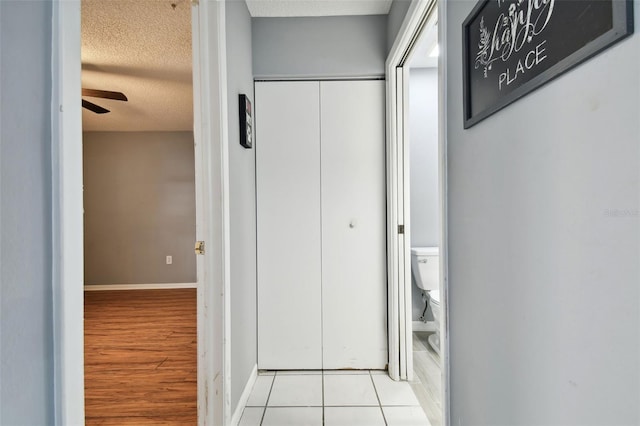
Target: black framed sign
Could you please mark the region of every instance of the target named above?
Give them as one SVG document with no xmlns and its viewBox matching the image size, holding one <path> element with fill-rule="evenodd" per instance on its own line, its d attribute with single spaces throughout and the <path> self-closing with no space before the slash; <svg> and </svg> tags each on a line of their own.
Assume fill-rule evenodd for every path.
<svg viewBox="0 0 640 426">
<path fill-rule="evenodd" d="M 464 128 L 470 127 L 547 82 L 633 33 L 633 0 L 481 0 L 463 23 Z"/>
</svg>

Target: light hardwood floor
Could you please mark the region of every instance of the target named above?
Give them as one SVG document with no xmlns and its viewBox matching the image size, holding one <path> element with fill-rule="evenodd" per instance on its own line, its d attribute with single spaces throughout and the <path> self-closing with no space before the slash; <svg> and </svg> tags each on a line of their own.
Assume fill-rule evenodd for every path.
<svg viewBox="0 0 640 426">
<path fill-rule="evenodd" d="M 178 289 L 171 290 L 95 291 L 85 292 L 85 413 L 87 425 L 195 425 L 197 421 L 197 392 L 196 289 Z"/>
<path fill-rule="evenodd" d="M 441 393 L 441 367 L 439 354 L 435 353 L 428 343 L 427 339 L 431 332 L 413 332 L 414 379 L 410 384 L 429 420 L 432 426 L 439 426 L 443 425 L 442 418 Z"/>
</svg>

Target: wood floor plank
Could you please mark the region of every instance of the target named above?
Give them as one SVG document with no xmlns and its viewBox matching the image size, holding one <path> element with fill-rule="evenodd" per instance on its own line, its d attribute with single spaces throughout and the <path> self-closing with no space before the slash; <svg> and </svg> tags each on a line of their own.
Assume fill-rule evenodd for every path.
<svg viewBox="0 0 640 426">
<path fill-rule="evenodd" d="M 410 384 L 416 395 L 432 426 L 441 426 L 443 422 L 442 417 L 441 392 L 442 382 L 440 358 L 433 350 L 428 343 L 428 336 L 433 333 L 425 332 L 413 332 L 414 381 Z"/>
<path fill-rule="evenodd" d="M 167 290 L 102 291 L 85 293 L 85 419 L 87 425 L 195 425 L 197 421 L 197 346 L 196 289 L 174 289 Z"/>
</svg>

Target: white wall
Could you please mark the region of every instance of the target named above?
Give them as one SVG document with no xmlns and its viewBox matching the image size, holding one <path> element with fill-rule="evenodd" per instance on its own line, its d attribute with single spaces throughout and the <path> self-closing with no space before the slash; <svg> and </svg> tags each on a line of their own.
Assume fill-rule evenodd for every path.
<svg viewBox="0 0 640 426">
<path fill-rule="evenodd" d="M 409 94 L 410 160 L 411 241 L 413 246 L 438 246 L 440 237 L 439 231 L 438 158 L 438 73 L 437 68 L 417 68 L 410 71 Z"/>
<path fill-rule="evenodd" d="M 463 127 L 461 24 L 477 2 L 445 1 L 447 47 L 448 201 L 451 388 L 451 425 L 628 425 L 640 423 L 640 198 L 640 33 L 640 1 L 634 0 L 637 33 L 466 131 Z"/>
<path fill-rule="evenodd" d="M 51 3 L 42 1 L 0 1 L 0 266 L 0 425 L 43 425 L 54 424 L 53 403 L 52 253 L 50 107 L 51 103 Z"/>
<path fill-rule="evenodd" d="M 277 18 L 252 18 L 253 60 L 253 70 L 255 79 L 285 77 L 335 77 L 380 76 L 384 75 L 384 62 L 386 58 L 386 16 L 382 15 L 373 16 L 352 16 Z"/>
<path fill-rule="evenodd" d="M 251 42 L 251 20 L 245 1 L 226 1 L 228 110 L 229 128 L 230 191 L 231 285 L 231 407 L 234 412 L 253 367 L 257 364 L 256 283 L 256 216 L 255 193 L 255 149 L 246 149 L 239 144 L 239 117 L 238 94 L 247 94 L 254 105 Z"/>
<path fill-rule="evenodd" d="M 409 87 L 410 187 L 410 201 L 411 245 L 420 247 L 439 246 L 440 234 L 439 225 L 438 139 L 438 68 L 415 68 L 410 70 Z M 413 320 L 418 320 L 424 307 L 420 290 L 412 279 Z"/>
<path fill-rule="evenodd" d="M 391 49 L 405 17 L 411 3 L 411 0 L 393 0 L 391 7 L 387 16 L 387 53 Z"/>
</svg>

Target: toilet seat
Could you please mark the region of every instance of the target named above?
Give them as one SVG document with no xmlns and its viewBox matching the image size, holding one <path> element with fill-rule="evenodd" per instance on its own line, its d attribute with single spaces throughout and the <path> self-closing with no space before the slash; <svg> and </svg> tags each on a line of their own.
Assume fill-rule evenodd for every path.
<svg viewBox="0 0 640 426">
<path fill-rule="evenodd" d="M 412 247 L 411 250 L 411 254 L 417 256 L 438 256 L 439 254 L 439 247 Z"/>
<path fill-rule="evenodd" d="M 439 290 L 433 290 L 429 292 L 430 302 L 431 303 L 435 305 L 440 305 L 440 297 Z"/>
</svg>

